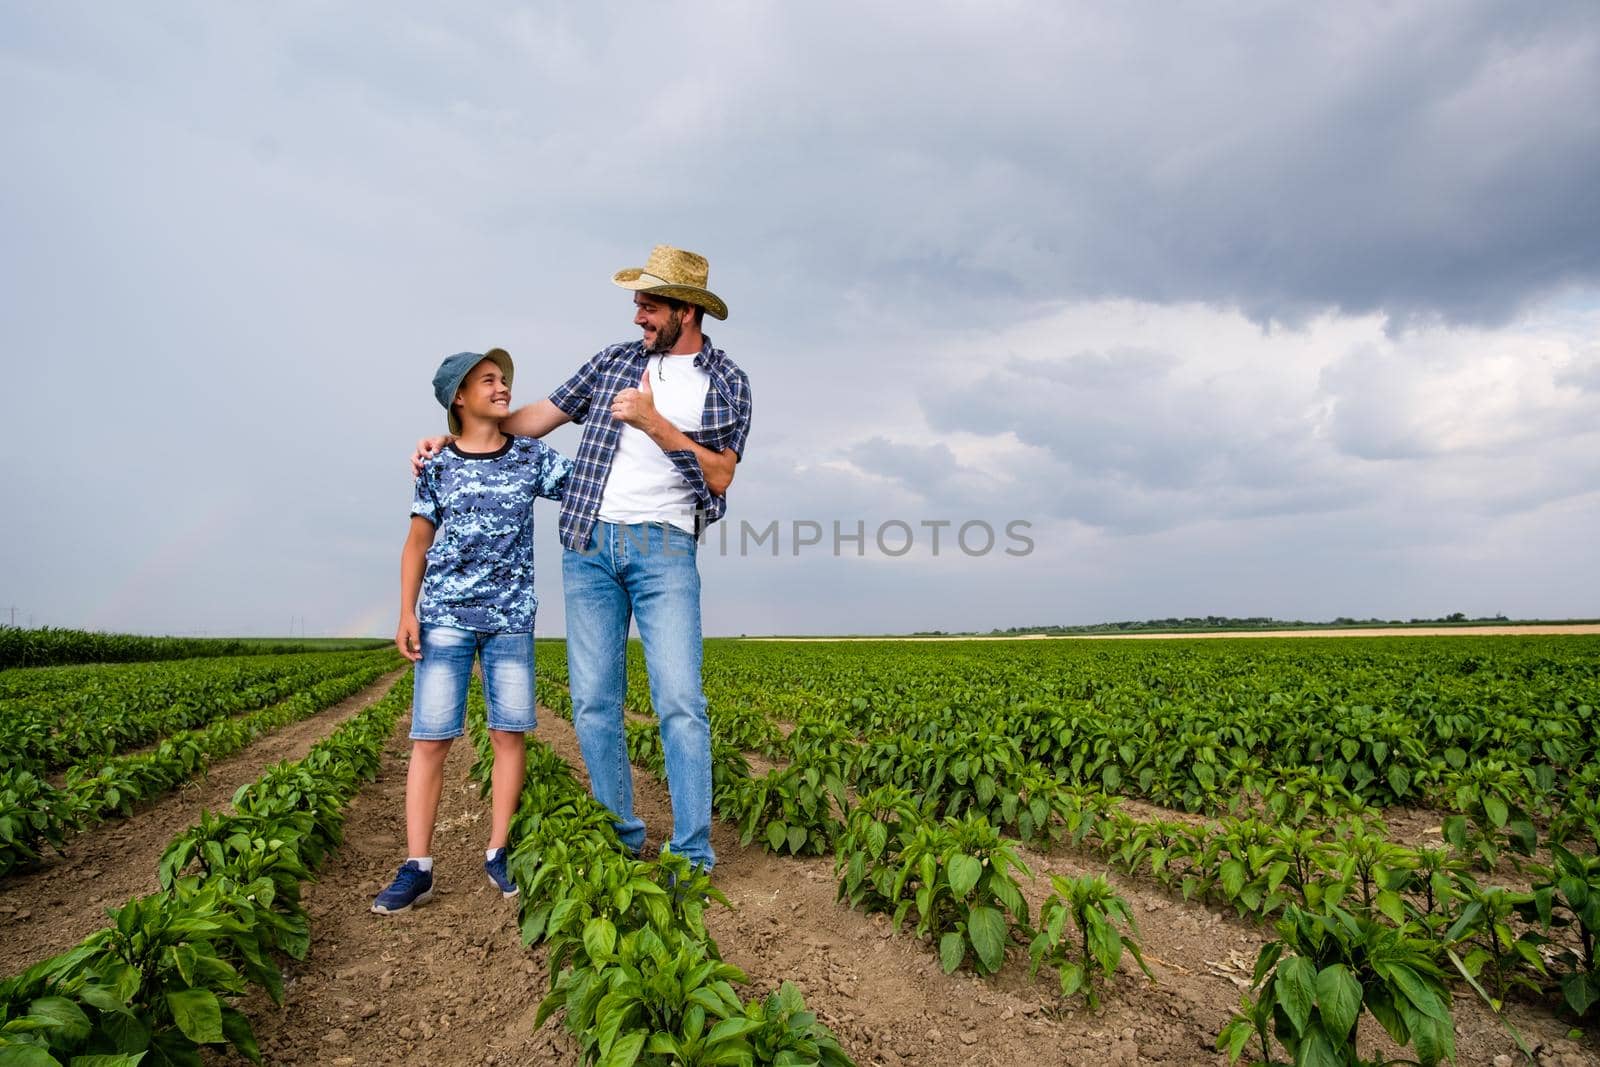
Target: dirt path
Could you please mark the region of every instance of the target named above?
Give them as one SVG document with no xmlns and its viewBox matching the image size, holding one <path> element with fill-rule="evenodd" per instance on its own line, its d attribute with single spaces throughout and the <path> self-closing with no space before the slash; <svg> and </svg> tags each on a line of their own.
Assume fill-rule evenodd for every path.
<svg viewBox="0 0 1600 1067">
<path fill-rule="evenodd" d="M 467 740 L 457 741 L 448 758 L 435 842 L 435 898 L 430 904 L 395 916 L 372 915 L 369 904 L 405 857 L 404 804 L 409 718 L 402 720 L 385 752 L 378 778 L 351 800 L 343 844 L 304 894 L 311 917 L 312 950 L 308 960 L 285 967 L 285 1006 L 278 1010 L 259 994 L 246 1003 L 266 1061 L 276 1064 L 424 1063 L 452 1067 L 459 1065 L 576 1062 L 576 1048 L 555 1022 L 536 1032 L 531 1023 L 549 984 L 542 951 L 524 950 L 516 928 L 516 906 L 492 888 L 482 870 L 489 807 L 467 775 L 474 754 Z M 561 720 L 541 708 L 540 737 L 548 737 L 547 722 Z"/>
<path fill-rule="evenodd" d="M 11 975 L 46 957 L 67 950 L 106 923 L 105 908 L 119 906 L 133 896 L 157 890 L 158 859 L 173 837 L 197 821 L 201 811 L 225 809 L 238 787 L 254 780 L 272 763 L 302 758 L 314 743 L 385 694 L 402 672 L 396 670 L 349 698 L 313 716 L 261 738 L 242 751 L 210 766 L 204 778 L 189 782 L 125 819 L 106 822 L 68 841 L 63 857 L 51 853 L 39 869 L 13 874 L 0 887 L 0 975 Z"/>
</svg>

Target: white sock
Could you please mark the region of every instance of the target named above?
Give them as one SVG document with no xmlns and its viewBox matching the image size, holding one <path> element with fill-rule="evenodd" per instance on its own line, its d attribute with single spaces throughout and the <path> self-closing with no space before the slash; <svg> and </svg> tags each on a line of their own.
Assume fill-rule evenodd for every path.
<svg viewBox="0 0 1600 1067">
<path fill-rule="evenodd" d="M 433 858 L 429 856 L 427 857 L 408 857 L 408 862 L 415 862 L 423 872 L 431 872 L 433 865 Z"/>
<path fill-rule="evenodd" d="M 493 860 L 497 854 L 502 850 L 498 848 L 490 848 L 486 850 L 486 861 Z"/>
</svg>

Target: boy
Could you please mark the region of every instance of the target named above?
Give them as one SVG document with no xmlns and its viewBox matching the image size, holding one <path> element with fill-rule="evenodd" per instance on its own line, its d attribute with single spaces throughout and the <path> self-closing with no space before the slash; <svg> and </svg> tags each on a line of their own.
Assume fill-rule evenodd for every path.
<svg viewBox="0 0 1600 1067">
<path fill-rule="evenodd" d="M 493 749 L 492 816 L 485 868 L 492 883 L 508 898 L 518 893 L 505 868 L 509 828 L 521 792 L 525 760 L 524 733 L 535 727 L 533 626 L 535 613 L 532 504 L 535 497 L 562 500 L 573 463 L 536 439 L 503 434 L 499 424 L 509 413 L 513 362 L 503 349 L 457 354 L 445 360 L 433 378 L 435 395 L 447 412 L 447 427 L 457 439 L 430 460 L 416 480 L 410 532 L 402 554 L 400 620 L 395 644 L 416 666 L 411 737 L 413 744 L 406 794 L 408 859 L 371 909 L 389 915 L 430 901 L 433 894 L 431 843 L 443 782 L 443 766 L 452 740 L 464 733 L 466 697 L 475 653 L 481 665 Z"/>
</svg>

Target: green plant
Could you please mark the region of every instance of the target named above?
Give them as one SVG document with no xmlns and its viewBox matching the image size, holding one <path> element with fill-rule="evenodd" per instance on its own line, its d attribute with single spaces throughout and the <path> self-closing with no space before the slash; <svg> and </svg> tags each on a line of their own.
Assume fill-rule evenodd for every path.
<svg viewBox="0 0 1600 1067">
<path fill-rule="evenodd" d="M 801 992 L 790 982 L 784 981 L 779 988 L 763 1000 L 753 1000 L 745 1005 L 745 1018 L 755 1025 L 744 1032 L 754 1064 L 795 1065 L 815 1064 L 821 1067 L 848 1067 L 853 1063 L 839 1045 L 834 1035 L 807 1010 Z"/>
<path fill-rule="evenodd" d="M 740 842 L 747 845 L 758 837 L 770 851 L 801 855 L 821 855 L 831 851 L 842 826 L 840 815 L 847 803 L 843 762 L 815 756 L 772 771 L 760 778 L 746 779 L 739 784 L 731 805 L 739 814 Z"/>
<path fill-rule="evenodd" d="M 1564 969 L 1558 979 L 1567 1007 L 1579 1016 L 1586 1016 L 1600 999 L 1600 963 L 1597 959 L 1597 943 L 1600 939 L 1600 855 L 1581 856 L 1559 845 L 1551 845 L 1554 867 L 1543 869 L 1541 878 L 1534 883 L 1530 900 L 1518 906 L 1525 919 L 1540 921 L 1545 929 L 1571 929 L 1577 938 L 1577 948 L 1565 947 L 1554 958 Z"/>
<path fill-rule="evenodd" d="M 1398 1044 L 1415 1047 L 1419 1064 L 1429 1067 L 1455 1055 L 1450 993 L 1432 959 L 1429 944 L 1369 918 L 1331 907 L 1326 914 L 1313 914 L 1290 904 L 1276 926 L 1280 939 L 1265 945 L 1257 958 L 1253 977 L 1254 999 L 1245 996 L 1240 1010 L 1219 1034 L 1216 1047 L 1227 1052 L 1231 1064 L 1239 1059 L 1253 1036 L 1259 1040 L 1264 1063 L 1270 1063 L 1274 1038 L 1288 1051 L 1294 1064 L 1362 1065 L 1368 1063 L 1357 1053 L 1357 1033 L 1363 1011 L 1373 1016 Z"/>
<path fill-rule="evenodd" d="M 1546 972 L 1538 947 L 1545 939 L 1531 932 L 1517 933 L 1512 924 L 1512 917 L 1519 909 L 1533 904 L 1532 894 L 1515 892 L 1499 886 L 1481 886 L 1464 873 L 1456 878 L 1455 898 L 1464 902 L 1461 912 L 1441 936 L 1441 942 L 1453 952 L 1457 951 L 1458 967 L 1469 980 L 1487 979 L 1491 1007 L 1498 1013 L 1509 990 L 1519 987 L 1537 994 L 1539 986 L 1526 972 L 1530 970 L 1542 975 Z"/>
<path fill-rule="evenodd" d="M 579 1039 L 583 1061 L 610 1065 L 643 1064 L 706 1064 L 739 1062 L 745 1035 L 755 1029 L 731 983 L 746 981 L 742 971 L 711 956 L 706 942 L 679 928 L 660 930 L 647 926 L 621 935 L 605 920 L 595 920 L 584 934 L 589 965 L 561 970 L 551 993 L 541 1002 L 535 1025 L 541 1025 L 556 1010 L 565 1008 L 564 1026 Z"/>
<path fill-rule="evenodd" d="M 1031 877 L 1031 873 L 1015 852 L 1015 842 L 1004 838 L 981 816 L 970 815 L 962 819 L 948 817 L 938 824 L 928 823 L 913 826 L 896 861 L 898 868 L 890 895 L 896 903 L 893 918 L 897 927 L 914 908 L 917 918 L 916 933 L 936 939 L 942 967 L 949 974 L 971 955 L 978 974 L 993 974 L 1002 964 L 1009 936 L 1008 915 L 1025 930 L 1029 915 L 1013 871 Z"/>
<path fill-rule="evenodd" d="M 1516 854 L 1531 856 L 1537 844 L 1537 835 L 1530 819 L 1518 804 L 1518 798 L 1525 787 L 1524 781 L 1514 768 L 1500 760 L 1483 760 L 1458 771 L 1447 779 L 1458 812 L 1443 821 L 1444 838 L 1463 853 L 1474 854 L 1485 870 L 1492 871 L 1499 860 L 1501 849 L 1509 846 Z"/>
<path fill-rule="evenodd" d="M 1114 974 L 1126 949 L 1147 977 L 1155 981 L 1139 950 L 1137 925 L 1128 906 L 1102 875 L 1089 875 L 1072 878 L 1051 875 L 1054 891 L 1041 906 L 1039 917 L 1040 929 L 1029 945 L 1030 977 L 1044 963 L 1056 969 L 1063 997 L 1082 993 L 1091 1007 L 1099 1007 L 1096 975 L 1108 979 Z M 1076 933 L 1075 945 L 1066 926 L 1070 920 Z"/>
</svg>

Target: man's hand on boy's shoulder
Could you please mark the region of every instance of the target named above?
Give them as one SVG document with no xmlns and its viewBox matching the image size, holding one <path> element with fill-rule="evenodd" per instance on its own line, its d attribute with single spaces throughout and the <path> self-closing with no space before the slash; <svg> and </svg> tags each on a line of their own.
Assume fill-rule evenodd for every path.
<svg viewBox="0 0 1600 1067">
<path fill-rule="evenodd" d="M 411 460 L 412 472 L 414 477 L 420 476 L 427 461 L 444 449 L 455 438 L 449 434 L 435 437 L 420 438 L 416 446 L 416 450 Z"/>
</svg>

